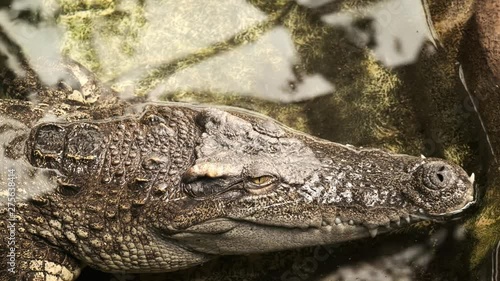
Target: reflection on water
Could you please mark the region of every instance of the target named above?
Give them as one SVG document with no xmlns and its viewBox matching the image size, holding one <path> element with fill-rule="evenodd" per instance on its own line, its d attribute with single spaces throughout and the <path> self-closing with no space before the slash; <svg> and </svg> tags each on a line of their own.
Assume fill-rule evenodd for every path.
<svg viewBox="0 0 500 281">
<path fill-rule="evenodd" d="M 305 74 L 297 73 L 296 66 L 300 61 L 288 31 L 282 27 L 276 27 L 266 33 L 254 43 L 250 43 L 213 57 L 193 66 L 177 72 L 167 78 L 165 82 L 160 85 L 161 89 L 160 93 L 180 91 L 192 91 L 226 93 L 241 93 L 253 95 L 260 98 L 276 100 L 285 102 L 305 100 L 332 92 L 334 87 L 320 74 Z"/>
<path fill-rule="evenodd" d="M 489 256 L 483 262 L 482 266 L 479 281 L 496 281 L 500 280 L 500 241 L 498 241 L 492 248 L 489 252 Z"/>
<path fill-rule="evenodd" d="M 413 280 L 418 274 L 417 272 L 426 270 L 435 257 L 435 249 L 441 247 L 448 233 L 447 230 L 442 229 L 430 236 L 429 240 L 422 243 L 411 245 L 400 250 L 384 254 L 378 254 L 376 258 L 370 258 L 366 261 L 346 265 L 341 267 L 333 273 L 324 278 L 321 278 L 320 281 L 340 280 L 347 281 L 365 280 L 376 281 L 384 281 Z"/>
<path fill-rule="evenodd" d="M 6 58 L 6 66 L 19 75 L 24 75 L 25 59 L 29 61 L 31 66 L 37 73 L 42 81 L 47 84 L 52 85 L 65 77 L 64 73 L 52 72 L 46 72 L 46 65 L 56 65 L 62 63 L 62 57 L 60 51 L 63 33 L 61 28 L 54 23 L 54 16 L 55 6 L 37 0 L 35 1 L 14 1 L 8 6 L 0 7 L 0 27 L 3 35 L 0 41 L 0 51 Z"/>
<path fill-rule="evenodd" d="M 431 42 L 435 47 L 435 33 L 433 30 L 432 24 L 428 19 L 429 15 L 426 12 L 426 1 L 403 0 L 390 0 L 359 8 L 347 11 L 343 11 L 322 15 L 322 20 L 326 23 L 335 26 L 341 26 L 346 29 L 353 41 L 360 47 L 369 46 L 373 51 L 375 56 L 388 67 L 394 67 L 415 62 L 420 54 L 422 48 L 426 43 Z"/>
<path fill-rule="evenodd" d="M 334 92 L 338 84 L 351 83 L 350 79 L 336 79 L 343 71 L 333 76 L 310 64 L 310 60 L 316 60 L 303 53 L 302 49 L 321 49 L 318 38 L 322 34 L 347 34 L 347 39 L 360 48 L 367 46 L 373 50 L 373 55 L 388 67 L 411 63 L 417 59 L 423 45 L 427 42 L 435 43 L 432 28 L 428 23 L 425 11 L 425 2 L 410 0 L 381 2 L 353 8 L 347 4 L 334 0 L 337 9 L 324 14 L 322 7 L 332 4 L 327 1 L 298 1 L 305 8 L 298 13 L 297 7 L 292 8 L 295 12 L 290 16 L 290 4 L 276 5 L 271 12 L 243 0 L 213 1 L 185 1 L 181 4 L 171 1 L 150 1 L 120 1 L 113 7 L 94 5 L 98 9 L 87 11 L 84 6 L 75 8 L 63 1 L 56 15 L 54 5 L 45 6 L 40 2 L 13 1 L 11 8 L 0 10 L 0 21 L 7 37 L 18 44 L 44 82 L 52 84 L 64 78 L 62 74 L 42 72 L 46 63 L 58 64 L 61 59 L 59 49 L 62 43 L 69 54 L 98 72 L 104 81 L 116 81 L 114 88 L 133 94 L 150 94 L 151 100 L 172 92 L 191 92 L 195 91 L 247 95 L 269 100 L 286 102 L 299 101 Z M 300 20 L 313 20 L 319 15 L 322 23 L 311 26 L 318 33 L 296 34 L 310 30 L 301 30 L 296 26 L 291 26 L 290 22 Z M 322 55 L 325 64 L 335 64 L 337 55 L 351 57 L 354 64 L 363 58 L 340 50 Z M 3 45 L 7 66 L 18 73 L 22 72 L 19 59 Z M 35 23 L 19 18 L 20 11 L 27 10 L 44 15 Z M 86 41 L 80 46 L 72 42 L 76 39 Z M 53 24 L 54 14 L 61 25 Z M 338 48 L 333 42 L 329 48 Z M 282 17 L 276 21 L 277 14 Z M 73 20 L 80 17 L 84 20 Z"/>
</svg>

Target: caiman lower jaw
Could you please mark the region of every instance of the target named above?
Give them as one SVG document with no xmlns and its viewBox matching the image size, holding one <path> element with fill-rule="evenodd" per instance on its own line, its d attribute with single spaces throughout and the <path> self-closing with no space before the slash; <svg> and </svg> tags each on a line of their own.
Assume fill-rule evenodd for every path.
<svg viewBox="0 0 500 281">
<path fill-rule="evenodd" d="M 247 254 L 276 251 L 304 247 L 330 244 L 372 236 L 408 225 L 415 221 L 408 216 L 404 216 L 388 225 L 376 225 L 366 226 L 351 220 L 342 221 L 339 217 L 332 220 L 323 220 L 319 226 L 311 226 L 306 228 L 298 227 L 292 227 L 257 223 L 243 220 L 221 219 L 202 223 L 191 227 L 170 236 L 169 239 L 175 240 L 180 244 L 199 252 L 220 255 Z"/>
<path fill-rule="evenodd" d="M 269 225 L 257 224 L 245 221 L 237 221 L 237 226 L 223 233 L 216 233 L 180 232 L 169 236 L 168 240 L 175 240 L 177 244 L 195 251 L 207 254 L 228 255 L 259 253 L 292 249 L 304 247 L 330 244 L 367 237 L 369 234 L 365 226 L 353 225 L 329 225 L 318 228 L 314 227 L 306 228 L 292 228 Z"/>
</svg>

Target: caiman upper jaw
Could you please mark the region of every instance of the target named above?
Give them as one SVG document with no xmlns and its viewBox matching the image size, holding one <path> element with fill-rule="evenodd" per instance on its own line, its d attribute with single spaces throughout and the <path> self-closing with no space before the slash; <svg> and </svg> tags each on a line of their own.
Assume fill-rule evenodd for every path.
<svg viewBox="0 0 500 281">
<path fill-rule="evenodd" d="M 406 166 L 411 168 L 411 177 L 407 184 L 402 185 L 401 194 L 397 193 L 398 186 L 389 189 L 368 187 L 362 190 L 358 188 L 358 193 L 351 188 L 352 193 L 358 195 L 352 199 L 354 204 L 348 204 L 344 200 L 339 208 L 339 213 L 332 219 L 327 220 L 321 224 L 328 224 L 328 222 L 341 223 L 347 225 L 359 225 L 364 226 L 368 233 L 373 237 L 380 233 L 424 220 L 438 222 L 443 222 L 447 220 L 460 218 L 466 210 L 475 203 L 474 188 L 475 174 L 468 175 L 459 167 L 440 159 L 420 159 L 416 157 Z M 365 211 L 352 213 L 356 206 L 364 198 L 365 207 L 359 207 Z M 345 191 L 336 188 L 337 194 L 341 194 Z M 397 203 L 398 198 L 409 198 Z M 380 198 L 391 198 L 391 193 L 394 199 L 380 200 Z M 371 198 L 378 199 L 381 201 L 371 201 Z M 333 183 L 338 186 L 338 182 Z M 393 206 L 391 202 L 396 202 Z M 371 207 L 368 205 L 375 203 Z M 403 171 L 408 169 L 404 167 Z"/>
<path fill-rule="evenodd" d="M 375 237 L 379 233 L 384 232 L 403 227 L 409 225 L 414 222 L 409 215 L 403 215 L 394 220 L 391 220 L 389 223 L 381 225 L 372 225 L 361 222 L 357 222 L 351 219 L 347 220 L 343 220 L 339 217 L 336 217 L 333 221 L 329 219 L 323 219 L 322 221 L 321 228 L 326 227 L 332 225 L 347 227 L 352 226 L 361 226 L 365 229 L 365 233 L 367 232 L 371 237 Z"/>
<path fill-rule="evenodd" d="M 420 208 L 417 213 L 405 215 L 401 215 L 398 219 L 391 219 L 389 223 L 376 225 L 355 221 L 351 219 L 345 219 L 343 220 L 338 216 L 333 219 L 323 219 L 320 227 L 325 227 L 333 224 L 347 227 L 350 226 L 364 226 L 364 227 L 371 237 L 375 237 L 377 234 L 389 231 L 410 225 L 417 222 L 424 221 L 442 222 L 459 219 L 465 214 L 463 213 L 476 203 L 477 193 L 476 189 L 476 195 L 471 196 L 466 204 L 460 209 L 454 210 L 450 212 L 432 215 L 426 215 L 423 209 Z M 469 179 L 473 183 L 474 181 L 474 175 L 473 173 Z"/>
</svg>

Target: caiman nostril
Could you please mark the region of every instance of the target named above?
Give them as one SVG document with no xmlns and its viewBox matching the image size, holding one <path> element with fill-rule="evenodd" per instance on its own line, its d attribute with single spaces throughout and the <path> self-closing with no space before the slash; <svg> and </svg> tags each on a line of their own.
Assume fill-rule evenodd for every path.
<svg viewBox="0 0 500 281">
<path fill-rule="evenodd" d="M 437 162 L 432 162 L 424 164 L 423 182 L 427 188 L 435 190 L 439 190 L 448 187 L 453 184 L 455 180 L 455 176 L 453 171 L 451 167 L 439 161 Z"/>
<path fill-rule="evenodd" d="M 439 173 L 438 172 L 437 176 L 439 180 L 439 181 L 443 182 L 444 181 L 444 177 L 443 174 Z"/>
</svg>

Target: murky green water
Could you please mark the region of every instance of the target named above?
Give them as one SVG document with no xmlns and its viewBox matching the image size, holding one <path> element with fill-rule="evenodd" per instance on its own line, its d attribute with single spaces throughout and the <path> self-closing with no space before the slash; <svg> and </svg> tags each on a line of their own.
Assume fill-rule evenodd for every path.
<svg viewBox="0 0 500 281">
<path fill-rule="evenodd" d="M 175 273 L 140 277 L 104 274 L 88 270 L 81 275 L 80 281 L 96 278 L 103 280 L 411 280 L 475 280 L 480 264 L 488 264 L 488 252 L 500 237 L 500 215 L 497 167 L 493 153 L 498 152 L 495 123 L 498 114 L 478 105 L 495 101 L 480 87 L 483 74 L 475 68 L 474 26 L 471 22 L 475 5 L 472 0 L 427 2 L 418 0 L 386 1 L 331 1 L 325 0 L 269 1 L 251 0 L 169 1 L 152 0 L 18 1 L 0 5 L 0 33 L 18 46 L 45 83 L 52 84 L 65 79 L 64 72 L 46 71 L 48 65 L 57 64 L 67 56 L 85 66 L 107 85 L 120 92 L 124 100 L 145 95 L 147 100 L 162 100 L 233 105 L 259 111 L 295 128 L 332 141 L 360 146 L 383 148 L 394 152 L 445 158 L 464 166 L 469 173 L 476 172 L 482 196 L 474 213 L 463 220 L 444 225 L 428 224 L 367 240 L 271 254 L 221 258 L 203 266 Z M 23 75 L 20 59 L 2 38 L 0 65 Z M 79 95 L 67 99 L 79 102 Z"/>
</svg>

